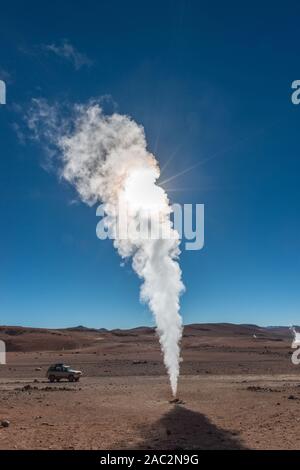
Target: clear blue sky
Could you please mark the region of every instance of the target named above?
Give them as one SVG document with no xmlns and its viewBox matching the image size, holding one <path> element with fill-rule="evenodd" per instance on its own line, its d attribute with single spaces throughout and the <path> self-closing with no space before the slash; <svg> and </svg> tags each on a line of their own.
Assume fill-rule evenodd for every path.
<svg viewBox="0 0 300 470">
<path fill-rule="evenodd" d="M 129 266 L 120 268 L 120 260 L 110 241 L 99 241 L 95 234 L 97 219 L 94 208 L 71 203 L 75 196 L 74 190 L 42 167 L 41 149 L 33 144 L 21 145 L 14 128 L 20 118 L 15 108 L 25 106 L 31 98 L 42 97 L 51 100 L 84 101 L 92 97 L 110 94 L 118 106 L 119 112 L 128 114 L 145 127 L 150 150 L 154 151 L 162 166 L 175 151 L 175 156 L 164 172 L 163 179 L 199 162 L 204 162 L 192 171 L 172 181 L 168 187 L 180 189 L 169 194 L 173 202 L 204 202 L 206 209 L 205 248 L 198 252 L 182 252 L 181 265 L 187 290 L 182 299 L 183 322 L 222 322 L 255 323 L 265 325 L 299 323 L 300 305 L 300 257 L 299 252 L 300 230 L 299 148 L 300 106 L 291 105 L 291 82 L 300 78 L 299 51 L 300 2 L 273 3 L 253 2 L 150 1 L 18 1 L 11 0 L 0 5 L 0 77 L 7 81 L 8 105 L 0 107 L 0 198 L 1 216 L 0 273 L 0 323 L 58 327 L 80 324 L 98 327 L 128 327 L 153 323 L 147 308 L 139 303 L 139 281 Z"/>
</svg>

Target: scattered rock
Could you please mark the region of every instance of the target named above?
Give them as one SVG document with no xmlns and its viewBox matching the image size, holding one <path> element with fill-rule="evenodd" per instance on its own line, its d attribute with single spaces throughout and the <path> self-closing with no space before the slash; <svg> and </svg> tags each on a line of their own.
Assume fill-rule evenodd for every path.
<svg viewBox="0 0 300 470">
<path fill-rule="evenodd" d="M 248 386 L 247 389 L 248 391 L 259 392 L 279 392 L 279 390 L 274 389 L 266 387 L 255 386 L 251 385 L 253 386 Z"/>
<path fill-rule="evenodd" d="M 288 398 L 290 400 L 294 400 L 297 398 L 293 395 L 289 395 Z"/>
<path fill-rule="evenodd" d="M 65 386 L 61 387 L 53 386 L 44 386 L 46 387 L 42 387 L 38 390 L 51 392 L 54 391 L 76 391 L 77 389 Z"/>
<path fill-rule="evenodd" d="M 1 426 L 6 428 L 10 426 L 10 421 L 6 420 L 2 420 L 0 424 L 1 424 Z"/>
<path fill-rule="evenodd" d="M 33 387 L 29 384 L 25 385 L 22 389 L 24 391 L 28 391 L 33 389 Z"/>
<path fill-rule="evenodd" d="M 25 392 L 28 391 L 38 390 L 38 387 L 33 387 L 29 384 L 26 385 L 22 387 L 23 388 L 18 387 L 13 390 Z"/>
<path fill-rule="evenodd" d="M 40 371 L 43 369 L 41 367 L 37 367 L 36 366 L 35 371 Z"/>
<path fill-rule="evenodd" d="M 168 402 L 171 404 L 184 404 L 186 403 L 182 400 L 178 398 L 175 398 L 171 400 Z"/>
</svg>

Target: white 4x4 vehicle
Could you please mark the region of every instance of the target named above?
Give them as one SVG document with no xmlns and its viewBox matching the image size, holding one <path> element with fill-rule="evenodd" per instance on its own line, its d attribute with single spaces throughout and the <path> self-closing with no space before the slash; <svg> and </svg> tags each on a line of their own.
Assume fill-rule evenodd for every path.
<svg viewBox="0 0 300 470">
<path fill-rule="evenodd" d="M 62 379 L 66 379 L 70 382 L 79 381 L 80 378 L 82 374 L 82 372 L 77 370 L 73 370 L 71 367 L 64 364 L 54 364 L 56 365 L 51 365 L 48 370 L 46 376 L 50 381 L 51 382 L 57 381 L 58 382 Z"/>
</svg>

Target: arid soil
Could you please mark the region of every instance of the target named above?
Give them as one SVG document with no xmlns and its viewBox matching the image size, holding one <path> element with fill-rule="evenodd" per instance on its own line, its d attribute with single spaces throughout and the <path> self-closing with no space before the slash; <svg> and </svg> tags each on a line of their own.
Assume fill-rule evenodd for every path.
<svg viewBox="0 0 300 470">
<path fill-rule="evenodd" d="M 62 330 L 42 330 L 13 327 L 0 327 L 0 339 L 7 341 L 7 365 L 0 365 L 0 420 L 10 421 L 9 427 L 0 427 L 0 449 L 235 449 L 298 449 L 300 445 L 298 426 L 300 418 L 300 368 L 291 363 L 291 334 L 287 328 L 264 329 L 249 325 L 190 325 L 185 328 L 182 346 L 182 361 L 178 393 L 181 404 L 168 403 L 172 399 L 157 339 L 152 329 L 145 328 L 123 331 L 92 330 L 81 328 Z M 84 372 L 80 383 L 64 382 L 49 384 L 45 376 L 48 366 L 57 362 L 63 362 Z"/>
</svg>

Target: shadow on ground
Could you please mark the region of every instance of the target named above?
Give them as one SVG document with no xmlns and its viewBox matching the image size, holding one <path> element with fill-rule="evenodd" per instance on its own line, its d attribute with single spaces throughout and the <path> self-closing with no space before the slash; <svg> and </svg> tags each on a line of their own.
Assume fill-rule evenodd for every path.
<svg viewBox="0 0 300 470">
<path fill-rule="evenodd" d="M 136 449 L 161 449 L 165 450 L 196 449 L 200 450 L 205 449 L 245 449 L 235 433 L 221 429 L 212 424 L 207 417 L 199 413 L 190 410 L 182 406 L 176 405 L 149 429 L 141 429 L 141 439 L 137 444 Z"/>
</svg>

